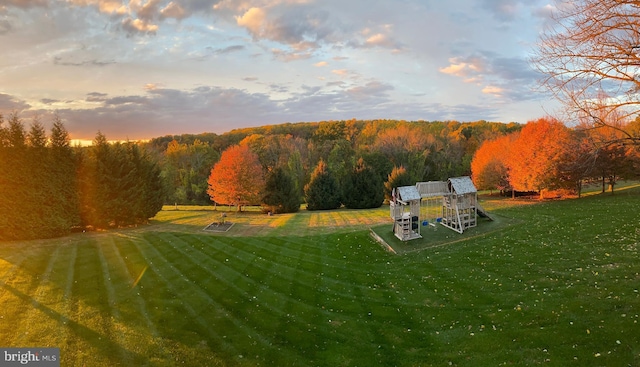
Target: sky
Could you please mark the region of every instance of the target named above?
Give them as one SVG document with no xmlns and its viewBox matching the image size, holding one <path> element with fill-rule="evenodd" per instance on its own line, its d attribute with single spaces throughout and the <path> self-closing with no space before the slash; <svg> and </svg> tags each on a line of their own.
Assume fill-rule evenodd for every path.
<svg viewBox="0 0 640 367">
<path fill-rule="evenodd" d="M 284 123 L 358 119 L 436 120 L 526 122 L 552 113 L 553 101 L 538 85 L 539 76 L 527 62 L 553 10 L 553 0 L 145 0 L 0 0 L 0 114 L 18 113 L 28 127 L 35 115 L 49 128 L 52 114 L 57 113 L 73 139 L 92 139 L 99 130 L 110 140 L 126 139 L 137 140 L 172 134 L 213 132 L 219 134 L 238 128 Z"/>
</svg>

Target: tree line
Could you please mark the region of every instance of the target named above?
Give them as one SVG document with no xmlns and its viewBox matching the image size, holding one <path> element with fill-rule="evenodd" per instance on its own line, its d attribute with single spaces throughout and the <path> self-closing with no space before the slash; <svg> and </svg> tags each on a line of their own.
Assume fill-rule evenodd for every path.
<svg viewBox="0 0 640 367">
<path fill-rule="evenodd" d="M 103 228 L 141 223 L 152 217 L 161 209 L 163 200 L 163 188 L 160 178 L 161 169 L 154 159 L 135 143 L 109 143 L 101 133 L 97 133 L 93 146 L 88 148 L 72 147 L 68 133 L 59 117 L 55 115 L 49 137 L 39 117 L 34 117 L 28 131 L 16 112 L 6 120 L 0 115 L 0 224 L 0 240 L 12 240 L 56 237 L 68 234 L 72 229 Z"/>
<path fill-rule="evenodd" d="M 543 193 L 552 191 L 567 190 L 580 195 L 584 182 L 600 182 L 604 193 L 607 186 L 613 191 L 619 179 L 636 179 L 640 173 L 640 154 L 637 144 L 628 136 L 635 137 L 640 136 L 640 118 L 626 123 L 619 119 L 615 122 L 594 126 L 592 121 L 585 121 L 572 129 L 554 118 L 542 118 L 526 124 L 521 131 L 486 141 L 479 147 L 471 163 L 472 174 L 475 184 L 481 189 L 497 189 L 502 191 Z"/>
<path fill-rule="evenodd" d="M 297 211 L 304 202 L 309 210 L 333 209 L 343 205 L 349 208 L 379 207 L 394 187 L 470 174 L 480 189 L 541 192 L 565 188 L 579 193 L 583 182 L 597 180 L 613 188 L 620 178 L 636 178 L 639 164 L 637 147 L 624 137 L 640 134 L 640 119 L 627 123 L 618 123 L 610 128 L 585 124 L 570 128 L 549 117 L 523 124 L 479 121 L 470 123 L 381 120 L 357 120 L 288 124 L 233 130 L 222 135 L 212 134 L 165 136 L 142 143 L 109 143 L 104 135 L 98 132 L 91 147 L 70 147 L 69 133 L 56 115 L 49 136 L 36 116 L 27 131 L 22 120 L 15 112 L 5 121 L 0 115 L 0 188 L 4 194 L 0 202 L 0 239 L 42 238 L 63 235 L 74 229 L 118 227 L 141 223 L 154 216 L 164 204 L 225 204 L 234 205 L 261 204 L 267 212 L 280 213 Z"/>
<path fill-rule="evenodd" d="M 401 170 L 401 176 L 414 183 L 418 181 L 441 180 L 451 177 L 470 174 L 470 162 L 478 146 L 484 141 L 521 129 L 521 124 L 480 121 L 463 123 L 454 121 L 346 120 L 283 124 L 233 130 L 220 135 L 210 133 L 194 135 L 189 134 L 158 137 L 146 143 L 148 150 L 153 152 L 162 168 L 162 177 L 167 191 L 166 204 L 210 204 L 212 196 L 217 204 L 265 204 L 265 210 L 279 212 L 283 209 L 268 203 L 283 195 L 292 200 L 285 206 L 298 208 L 305 201 L 310 209 L 326 205 L 309 203 L 318 192 L 333 192 L 337 197 L 326 201 L 334 203 L 330 207 L 343 204 L 350 207 L 362 207 L 365 194 L 369 190 L 384 193 L 383 183 L 388 182 L 393 171 Z M 266 191 L 253 189 L 251 197 L 239 198 L 236 193 L 221 194 L 232 189 L 227 181 L 226 186 L 215 181 L 232 176 L 232 169 L 228 167 L 212 177 L 211 168 L 224 161 L 225 152 L 233 147 L 242 147 L 242 155 L 236 151 L 228 161 L 233 162 L 250 153 L 254 155 L 245 166 L 251 166 L 253 171 L 248 177 L 260 177 L 262 181 L 254 187 L 264 187 Z M 318 181 L 333 189 L 317 190 Z M 364 188 L 365 183 L 372 182 L 372 189 Z"/>
</svg>

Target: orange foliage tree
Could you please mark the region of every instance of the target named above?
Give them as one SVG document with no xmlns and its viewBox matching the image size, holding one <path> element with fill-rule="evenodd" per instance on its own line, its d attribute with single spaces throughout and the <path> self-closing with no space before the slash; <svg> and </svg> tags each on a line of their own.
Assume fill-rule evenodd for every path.
<svg viewBox="0 0 640 367">
<path fill-rule="evenodd" d="M 434 143 L 434 137 L 427 134 L 417 126 L 404 122 L 402 122 L 379 132 L 378 136 L 371 148 L 375 151 L 378 151 L 388 158 L 395 166 L 404 166 L 414 180 L 421 180 L 425 170 L 426 157 L 429 155 L 428 145 Z"/>
<path fill-rule="evenodd" d="M 211 171 L 208 181 L 208 188 L 207 192 L 214 202 L 222 204 L 234 204 L 238 206 L 238 211 L 241 211 L 242 205 L 253 204 L 259 204 L 265 185 L 264 177 L 259 159 L 257 155 L 251 151 L 248 145 L 235 145 L 226 149 L 222 154 L 219 161 L 215 164 Z"/>
<path fill-rule="evenodd" d="M 571 137 L 570 130 L 558 120 L 548 117 L 528 122 L 521 131 L 519 136 L 514 142 L 507 161 L 510 183 L 513 188 L 518 191 L 541 191 L 545 189 L 554 189 L 562 186 L 562 180 L 560 172 L 560 166 L 568 157 L 567 147 L 571 145 Z"/>
<path fill-rule="evenodd" d="M 488 190 L 496 189 L 501 190 L 505 190 L 509 188 L 508 160 L 513 144 L 519 133 L 515 133 L 494 139 L 484 141 L 475 153 L 471 162 L 471 166 L 472 176 L 474 183 L 479 189 Z"/>
</svg>

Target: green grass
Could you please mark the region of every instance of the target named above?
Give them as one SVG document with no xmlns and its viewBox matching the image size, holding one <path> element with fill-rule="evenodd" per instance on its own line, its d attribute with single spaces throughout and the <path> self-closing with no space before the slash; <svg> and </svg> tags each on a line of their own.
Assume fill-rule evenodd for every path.
<svg viewBox="0 0 640 367">
<path fill-rule="evenodd" d="M 496 216 L 496 222 L 481 222 L 477 228 L 459 235 L 446 229 L 424 230 L 422 242 L 408 243 L 399 256 L 388 253 L 368 235 L 370 226 L 385 236 L 392 230 L 387 207 L 368 211 L 307 212 L 269 217 L 255 212 L 229 213 L 228 219 L 236 224 L 225 234 L 202 232 L 207 224 L 218 219 L 221 212 L 194 208 L 161 211 L 149 226 L 110 232 L 78 234 L 56 240 L 0 243 L 0 347 L 60 346 L 63 366 L 379 366 L 526 366 L 543 364 L 553 366 L 640 366 L 640 302 L 639 219 L 640 189 L 630 188 L 611 195 L 595 195 L 577 200 L 532 203 L 487 197 L 482 204 Z"/>
</svg>

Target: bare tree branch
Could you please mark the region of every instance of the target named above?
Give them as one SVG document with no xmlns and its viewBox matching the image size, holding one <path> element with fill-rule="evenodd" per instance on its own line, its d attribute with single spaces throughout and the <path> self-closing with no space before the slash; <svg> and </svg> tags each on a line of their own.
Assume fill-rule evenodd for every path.
<svg viewBox="0 0 640 367">
<path fill-rule="evenodd" d="M 589 121 L 592 127 L 611 127 L 621 132 L 622 136 L 616 139 L 635 144 L 640 144 L 640 137 L 625 130 L 622 122 L 634 119 L 640 111 L 640 6 L 638 1 L 630 0 L 581 0 L 569 2 L 557 0 L 553 19 L 553 26 L 541 35 L 531 62 L 544 75 L 542 82 L 564 106 L 569 119 L 575 123 Z"/>
</svg>

